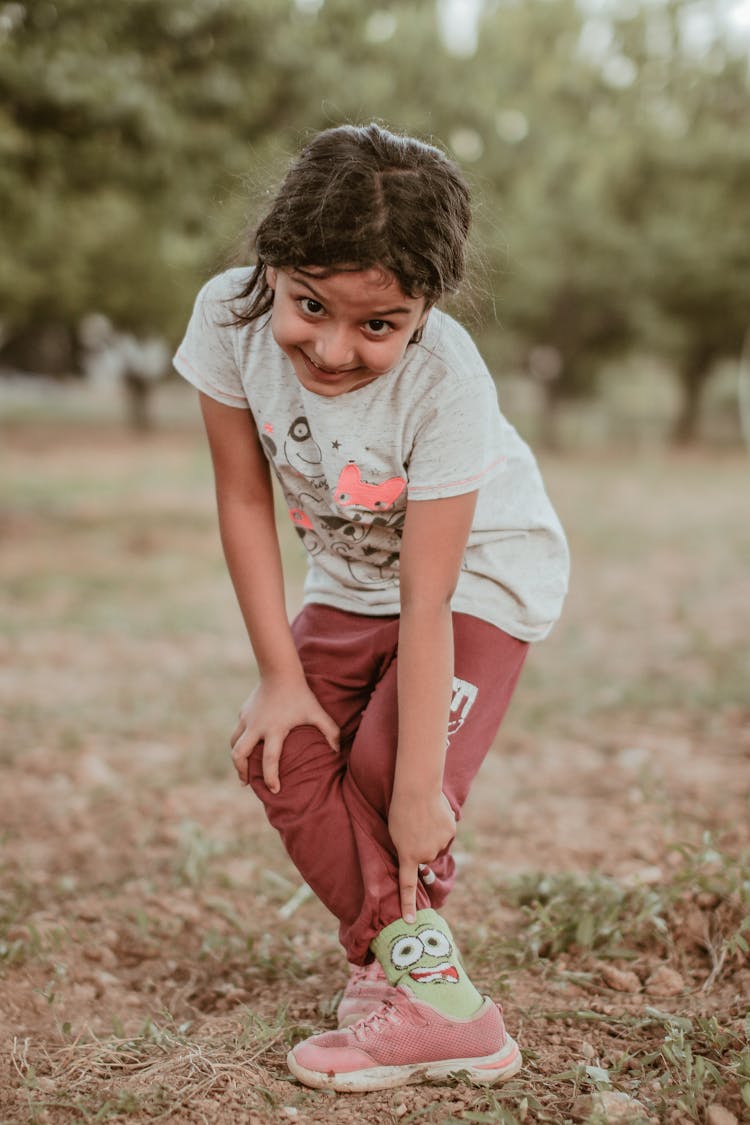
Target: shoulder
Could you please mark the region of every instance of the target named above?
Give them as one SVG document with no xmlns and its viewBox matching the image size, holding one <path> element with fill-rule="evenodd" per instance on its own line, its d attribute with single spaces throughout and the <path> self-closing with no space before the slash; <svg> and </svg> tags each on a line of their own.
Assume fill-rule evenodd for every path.
<svg viewBox="0 0 750 1125">
<path fill-rule="evenodd" d="M 472 402 L 477 410 L 485 409 L 493 413 L 497 408 L 497 390 L 493 378 L 470 333 L 455 319 L 438 309 L 432 309 L 422 339 L 415 347 L 419 350 L 417 361 L 421 375 L 419 393 L 424 399 L 425 409 L 434 409 L 454 403 Z"/>
<path fill-rule="evenodd" d="M 232 314 L 238 310 L 242 302 L 241 295 L 250 277 L 252 271 L 251 267 L 236 267 L 222 272 L 209 279 L 201 288 L 196 299 L 196 307 L 202 307 L 212 319 L 216 319 L 217 315 L 224 309 L 228 315 L 227 319 L 231 318 Z"/>
<path fill-rule="evenodd" d="M 492 380 L 487 366 L 470 334 L 465 327 L 448 314 L 439 309 L 433 309 L 430 313 L 422 338 L 417 347 L 420 351 L 421 359 L 425 367 L 439 377 L 449 375 L 456 380 L 472 382 Z"/>
</svg>

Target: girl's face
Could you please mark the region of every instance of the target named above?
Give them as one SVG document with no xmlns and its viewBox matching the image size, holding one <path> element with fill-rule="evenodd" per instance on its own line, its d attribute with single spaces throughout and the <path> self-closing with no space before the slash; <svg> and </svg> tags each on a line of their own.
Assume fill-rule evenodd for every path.
<svg viewBox="0 0 750 1125">
<path fill-rule="evenodd" d="M 396 278 L 386 270 L 379 268 L 326 275 L 313 267 L 280 269 L 268 267 L 267 283 L 274 292 L 271 326 L 274 339 L 291 361 L 298 379 L 306 389 L 325 397 L 334 397 L 356 389 L 389 372 L 401 360 L 414 333 L 424 324 L 429 310 L 424 299 L 405 297 Z"/>
</svg>

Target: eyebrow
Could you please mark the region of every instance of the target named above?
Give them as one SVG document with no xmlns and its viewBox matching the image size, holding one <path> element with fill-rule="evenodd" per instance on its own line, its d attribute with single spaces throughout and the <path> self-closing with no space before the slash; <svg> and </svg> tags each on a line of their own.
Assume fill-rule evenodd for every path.
<svg viewBox="0 0 750 1125">
<path fill-rule="evenodd" d="M 306 280 L 307 276 L 298 266 L 290 276 L 293 280 L 307 288 L 319 303 L 325 304 L 321 294 Z M 412 312 L 412 309 L 405 307 L 396 307 L 386 310 L 372 310 L 368 319 L 379 319 L 400 314 L 408 314 Z"/>
</svg>

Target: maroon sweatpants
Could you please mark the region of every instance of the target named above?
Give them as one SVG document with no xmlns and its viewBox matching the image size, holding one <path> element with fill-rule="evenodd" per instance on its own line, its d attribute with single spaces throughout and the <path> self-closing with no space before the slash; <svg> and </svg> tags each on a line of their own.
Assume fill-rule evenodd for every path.
<svg viewBox="0 0 750 1125">
<path fill-rule="evenodd" d="M 397 856 L 387 829 L 397 744 L 397 650 L 399 618 L 356 615 L 319 604 L 305 607 L 293 624 L 293 635 L 310 688 L 341 730 L 341 753 L 335 753 L 315 726 L 294 728 L 285 741 L 280 763 L 280 793 L 272 794 L 262 778 L 262 743 L 255 747 L 250 762 L 250 781 L 300 874 L 340 923 L 339 937 L 351 962 L 364 964 L 373 936 L 400 916 Z M 494 738 L 522 668 L 529 645 L 477 618 L 457 612 L 454 616 L 454 686 L 443 788 L 457 819 L 474 778 Z M 421 877 L 417 890 L 417 909 L 442 906 L 454 882 L 454 860 L 446 849 Z"/>
</svg>

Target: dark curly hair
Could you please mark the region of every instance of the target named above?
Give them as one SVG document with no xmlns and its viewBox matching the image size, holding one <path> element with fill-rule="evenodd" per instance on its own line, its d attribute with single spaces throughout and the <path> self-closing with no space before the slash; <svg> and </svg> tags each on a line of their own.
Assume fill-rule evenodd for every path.
<svg viewBox="0 0 750 1125">
<path fill-rule="evenodd" d="M 247 302 L 235 317 L 240 324 L 250 322 L 270 311 L 274 296 L 266 281 L 267 268 L 317 267 L 329 273 L 383 267 L 396 277 L 406 297 L 424 297 L 429 306 L 457 289 L 465 274 L 467 241 L 471 221 L 470 192 L 461 171 L 440 149 L 416 139 L 397 135 L 373 123 L 365 126 L 344 125 L 320 132 L 305 146 L 285 176 L 268 211 L 248 240 L 255 253 L 255 265 L 244 289 L 236 296 Z"/>
</svg>

